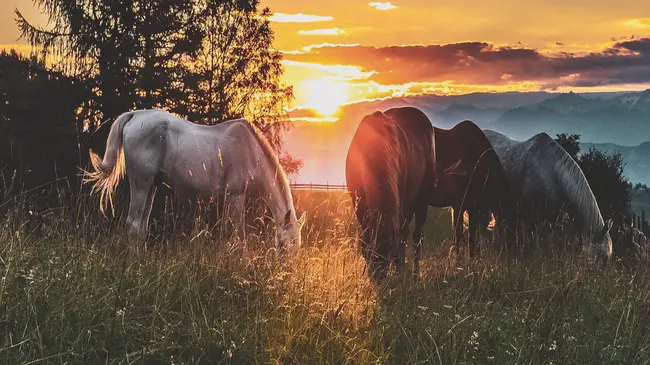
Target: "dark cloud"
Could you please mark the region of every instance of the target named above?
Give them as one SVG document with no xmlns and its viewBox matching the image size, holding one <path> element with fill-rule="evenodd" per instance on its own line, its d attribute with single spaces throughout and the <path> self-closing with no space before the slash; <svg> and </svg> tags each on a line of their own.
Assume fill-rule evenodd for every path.
<svg viewBox="0 0 650 365">
<path fill-rule="evenodd" d="M 368 70 L 377 71 L 371 79 L 383 84 L 400 84 L 408 82 L 437 82 L 449 80 L 459 83 L 486 84 L 501 84 L 511 81 L 535 81 L 543 83 L 579 86 L 650 82 L 650 37 L 623 41 L 618 41 L 610 48 L 584 55 L 562 52 L 551 55 L 543 54 L 534 49 L 518 47 L 496 46 L 482 42 L 468 42 L 438 45 L 418 45 L 379 47 L 358 46 L 354 47 L 321 47 L 304 54 L 287 56 L 287 58 L 297 61 L 356 65 Z"/>
<path fill-rule="evenodd" d="M 644 39 L 633 40 L 622 42 L 617 43 L 614 48 L 623 48 L 631 51 L 638 52 L 646 54 L 650 54 L 650 38 L 642 38 Z"/>
</svg>

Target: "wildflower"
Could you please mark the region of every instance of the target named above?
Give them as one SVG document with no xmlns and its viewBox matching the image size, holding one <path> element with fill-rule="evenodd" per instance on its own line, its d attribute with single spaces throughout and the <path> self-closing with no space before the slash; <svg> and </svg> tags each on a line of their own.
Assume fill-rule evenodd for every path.
<svg viewBox="0 0 650 365">
<path fill-rule="evenodd" d="M 30 283 L 28 284 L 33 284 L 36 280 L 36 270 L 32 269 L 30 269 L 29 274 L 23 277 Z"/>
<path fill-rule="evenodd" d="M 474 346 L 474 350 L 478 350 L 479 341 L 478 340 L 479 335 L 478 334 L 476 331 L 473 331 L 472 336 L 471 334 L 470 339 L 467 343 L 473 346 Z"/>
<path fill-rule="evenodd" d="M 557 345 L 555 339 L 551 344 L 549 348 L 549 351 L 555 351 L 557 349 Z"/>
</svg>

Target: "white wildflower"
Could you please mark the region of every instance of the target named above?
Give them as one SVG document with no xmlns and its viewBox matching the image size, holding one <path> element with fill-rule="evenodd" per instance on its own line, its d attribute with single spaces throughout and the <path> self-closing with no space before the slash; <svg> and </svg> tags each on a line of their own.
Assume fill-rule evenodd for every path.
<svg viewBox="0 0 650 365">
<path fill-rule="evenodd" d="M 37 272 L 35 269 L 30 269 L 29 273 L 25 276 L 23 277 L 30 283 L 28 284 L 33 284 L 36 280 L 36 276 Z"/>
<path fill-rule="evenodd" d="M 474 346 L 474 350 L 478 350 L 479 341 L 478 340 L 479 335 L 478 334 L 476 331 L 473 331 L 473 332 L 469 339 L 468 344 Z"/>
</svg>

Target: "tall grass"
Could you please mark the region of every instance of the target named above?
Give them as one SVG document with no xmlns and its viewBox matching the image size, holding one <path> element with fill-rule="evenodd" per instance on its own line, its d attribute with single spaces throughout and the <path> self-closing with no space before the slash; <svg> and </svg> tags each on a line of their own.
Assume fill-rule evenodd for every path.
<svg viewBox="0 0 650 365">
<path fill-rule="evenodd" d="M 137 247 L 126 244 L 122 219 L 91 219 L 84 213 L 86 201 L 74 208 L 43 215 L 35 228 L 26 205 L 7 217 L 0 231 L 0 364 L 342 364 L 425 364 L 644 364 L 650 362 L 650 274 L 644 265 L 625 267 L 613 263 L 605 268 L 589 267 L 578 257 L 567 253 L 560 258 L 551 251 L 540 249 L 532 257 L 515 259 L 501 256 L 497 248 L 485 247 L 479 261 L 449 256 L 448 214 L 431 209 L 421 265 L 422 279 L 416 282 L 409 276 L 393 275 L 379 287 L 370 282 L 357 247 L 355 221 L 345 195 L 336 193 L 296 192 L 297 209 L 309 211 L 302 250 L 281 262 L 273 250 L 273 227 L 249 234 L 247 241 L 224 240 L 208 234 L 178 235 L 165 238 L 154 236 L 152 245 Z"/>
</svg>

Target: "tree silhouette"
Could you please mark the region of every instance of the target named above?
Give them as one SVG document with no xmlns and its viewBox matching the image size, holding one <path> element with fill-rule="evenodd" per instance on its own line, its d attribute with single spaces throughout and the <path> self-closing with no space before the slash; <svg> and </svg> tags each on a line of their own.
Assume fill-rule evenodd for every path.
<svg viewBox="0 0 650 365">
<path fill-rule="evenodd" d="M 566 133 L 557 134 L 556 142 L 562 147 L 563 147 L 566 152 L 577 161 L 580 150 L 580 135 L 574 134 L 570 135 Z"/>
<path fill-rule="evenodd" d="M 185 55 L 197 50 L 201 38 L 194 21 L 194 8 L 190 2 L 162 1 L 122 2 L 108 0 L 33 0 L 35 4 L 48 15 L 50 28 L 46 29 L 35 27 L 16 9 L 17 21 L 24 37 L 34 46 L 43 47 L 43 51 L 63 57 L 59 66 L 67 72 L 82 75 L 93 91 L 92 103 L 97 113 L 89 125 L 91 131 L 103 120 L 114 117 L 128 110 L 138 107 L 159 107 L 165 105 L 168 99 L 184 97 L 172 88 L 180 83 L 184 69 L 181 62 Z M 108 134 L 109 125 L 96 131 L 92 145 L 103 144 Z"/>
<path fill-rule="evenodd" d="M 274 147 L 279 148 L 281 140 L 278 132 L 282 129 L 273 127 L 286 127 L 284 108 L 293 97 L 292 88 L 280 84 L 279 79 L 283 72 L 281 53 L 272 48 L 273 34 L 268 19 L 270 12 L 267 7 L 258 13 L 259 0 L 226 0 L 217 2 L 209 0 L 199 0 L 196 6 L 201 9 L 198 18 L 199 30 L 205 35 L 200 50 L 192 60 L 192 72 L 186 83 L 189 97 L 179 112 L 191 120 L 206 124 L 216 124 L 223 120 L 241 117 L 246 117 L 263 130 Z"/>
<path fill-rule="evenodd" d="M 35 56 L 25 57 L 13 51 L 0 53 L 0 173 L 3 173 L 0 185 L 0 201 L 7 192 L 9 185 L 27 190 L 60 179 L 67 179 L 66 183 L 74 186 L 76 180 L 78 157 L 78 131 L 81 126 L 77 123 L 80 111 L 89 95 L 85 85 L 74 78 L 46 69 L 44 60 Z"/>
<path fill-rule="evenodd" d="M 112 119 L 123 112 L 137 108 L 164 108 L 197 123 L 213 124 L 236 117 L 248 117 L 263 131 L 278 151 L 281 144 L 280 131 L 288 127 L 284 107 L 292 97 L 292 88 L 280 85 L 279 79 L 282 73 L 281 54 L 272 48 L 273 36 L 268 19 L 270 12 L 268 8 L 258 11 L 259 0 L 201 0 L 197 2 L 158 0 L 126 2 L 107 0 L 34 0 L 34 4 L 47 14 L 49 21 L 47 29 L 34 26 L 16 9 L 17 22 L 23 35 L 33 46 L 42 47 L 45 52 L 59 56 L 64 60 L 57 67 L 84 79 L 92 91 L 91 104 L 97 113 L 88 117 L 90 131 L 93 138 L 87 146 L 101 150 L 106 140 Z M 103 120 L 110 122 L 95 130 Z"/>
<path fill-rule="evenodd" d="M 570 135 L 566 134 L 558 134 L 556 140 L 577 162 L 581 168 L 598 202 L 601 213 L 604 217 L 619 217 L 623 215 L 629 215 L 631 207 L 631 186 L 624 174 L 624 164 L 622 156 L 618 153 L 614 154 L 605 154 L 592 148 L 582 155 L 578 155 L 580 151 L 580 136 L 575 134 Z"/>
<path fill-rule="evenodd" d="M 620 153 L 612 154 L 606 154 L 592 148 L 587 152 L 579 157 L 579 164 L 588 180 L 591 188 L 598 201 L 601 212 L 606 217 L 615 217 L 621 215 L 629 215 L 631 207 L 631 195 L 630 186 L 627 179 L 623 173 L 625 164 Z"/>
<path fill-rule="evenodd" d="M 645 191 L 646 191 L 650 190 L 650 187 L 649 187 L 645 184 L 639 182 L 634 185 L 634 190 Z"/>
</svg>

